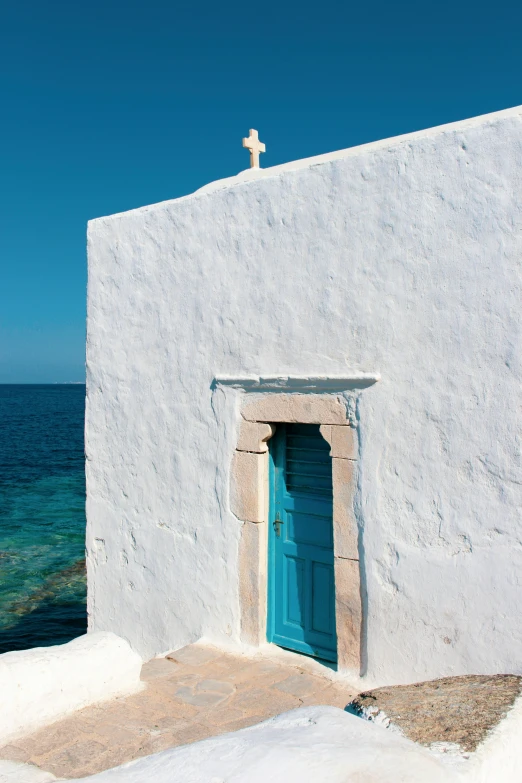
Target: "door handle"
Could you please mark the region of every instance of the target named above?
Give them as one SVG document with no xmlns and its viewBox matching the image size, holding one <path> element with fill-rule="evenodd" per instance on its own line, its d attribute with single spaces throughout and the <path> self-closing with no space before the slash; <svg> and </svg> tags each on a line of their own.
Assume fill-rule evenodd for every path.
<svg viewBox="0 0 522 783">
<path fill-rule="evenodd" d="M 281 526 L 285 523 L 280 519 L 279 512 L 277 512 L 276 515 L 273 525 L 274 525 L 274 529 L 277 537 L 280 537 L 281 533 Z"/>
</svg>

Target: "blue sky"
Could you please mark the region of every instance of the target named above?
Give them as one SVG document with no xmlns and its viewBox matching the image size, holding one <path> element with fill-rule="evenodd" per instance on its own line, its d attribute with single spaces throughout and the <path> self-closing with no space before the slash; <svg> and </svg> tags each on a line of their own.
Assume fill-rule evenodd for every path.
<svg viewBox="0 0 522 783">
<path fill-rule="evenodd" d="M 19 0 L 3 4 L 0 17 L 0 383 L 83 381 L 84 374 L 86 257 L 85 234 L 88 219 L 183 195 L 212 180 L 234 174 L 248 166 L 248 155 L 240 140 L 254 126 L 267 146 L 263 167 L 522 104 L 521 2 L 452 0 L 435 3 L 331 1 L 192 2 L 129 0 Z"/>
</svg>

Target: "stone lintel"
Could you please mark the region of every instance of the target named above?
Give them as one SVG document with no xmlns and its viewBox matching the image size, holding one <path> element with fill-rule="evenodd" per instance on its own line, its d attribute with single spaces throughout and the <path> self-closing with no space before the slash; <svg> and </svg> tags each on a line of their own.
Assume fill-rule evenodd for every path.
<svg viewBox="0 0 522 783">
<path fill-rule="evenodd" d="M 273 393 L 245 402 L 241 412 L 244 419 L 248 421 L 261 422 L 274 422 L 347 425 L 346 405 L 336 395 L 293 394 Z"/>
</svg>

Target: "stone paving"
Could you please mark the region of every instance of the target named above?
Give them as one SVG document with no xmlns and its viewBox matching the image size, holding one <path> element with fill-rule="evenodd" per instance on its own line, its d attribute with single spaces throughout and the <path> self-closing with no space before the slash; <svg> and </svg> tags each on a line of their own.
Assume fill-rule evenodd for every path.
<svg viewBox="0 0 522 783">
<path fill-rule="evenodd" d="M 292 660 L 229 654 L 216 648 L 192 645 L 172 653 L 166 658 L 154 659 L 143 666 L 142 673 L 145 689 L 137 694 L 86 708 L 63 720 L 0 749 L 0 759 L 28 762 L 61 778 L 77 778 L 96 773 L 139 757 L 249 726 L 288 710 L 307 705 L 324 704 L 343 708 L 357 694 L 354 689 L 319 672 L 319 666 L 311 672 L 306 660 L 292 655 Z"/>
</svg>

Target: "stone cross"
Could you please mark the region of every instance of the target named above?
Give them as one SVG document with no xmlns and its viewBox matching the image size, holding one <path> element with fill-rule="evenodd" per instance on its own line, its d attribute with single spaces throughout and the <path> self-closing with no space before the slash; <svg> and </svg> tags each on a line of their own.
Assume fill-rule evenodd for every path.
<svg viewBox="0 0 522 783">
<path fill-rule="evenodd" d="M 249 137 L 242 140 L 243 147 L 249 149 L 250 153 L 250 168 L 260 168 L 259 163 L 259 154 L 265 152 L 266 148 L 265 144 L 259 141 L 258 135 L 258 131 L 254 129 L 249 129 Z"/>
</svg>

